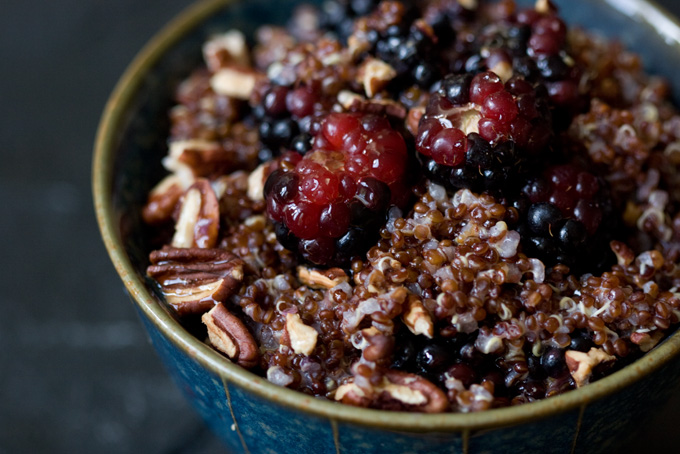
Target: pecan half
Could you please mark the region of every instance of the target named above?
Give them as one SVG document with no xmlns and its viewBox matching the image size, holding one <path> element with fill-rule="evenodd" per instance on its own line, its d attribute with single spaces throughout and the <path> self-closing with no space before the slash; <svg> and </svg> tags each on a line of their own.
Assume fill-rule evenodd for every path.
<svg viewBox="0 0 680 454">
<path fill-rule="evenodd" d="M 171 243 L 172 247 L 183 248 L 197 247 L 202 248 L 211 248 L 216 245 L 219 227 L 219 204 L 215 193 L 207 179 L 200 178 L 190 187 L 184 195 L 179 216 L 175 226 L 175 233 Z"/>
<path fill-rule="evenodd" d="M 206 325 L 210 342 L 216 349 L 224 353 L 238 364 L 246 368 L 251 368 L 258 364 L 259 360 L 259 350 L 257 344 L 249 331 L 241 320 L 233 314 L 228 311 L 224 305 L 220 303 L 202 316 L 201 320 Z"/>
<path fill-rule="evenodd" d="M 365 407 L 397 409 L 428 413 L 438 413 L 447 410 L 449 406 L 448 399 L 442 390 L 426 379 L 417 375 L 399 371 L 390 370 L 385 373 L 382 382 L 367 391 L 351 381 L 342 385 L 336 390 L 334 399 L 347 404 Z"/>
<path fill-rule="evenodd" d="M 163 249 L 154 251 L 149 255 L 152 265 L 147 268 L 147 275 L 157 281 L 168 304 L 175 308 L 179 315 L 205 312 L 217 304 L 224 301 L 237 290 L 244 276 L 244 262 L 232 253 L 222 249 L 184 248 L 175 248 L 166 245 Z"/>
</svg>

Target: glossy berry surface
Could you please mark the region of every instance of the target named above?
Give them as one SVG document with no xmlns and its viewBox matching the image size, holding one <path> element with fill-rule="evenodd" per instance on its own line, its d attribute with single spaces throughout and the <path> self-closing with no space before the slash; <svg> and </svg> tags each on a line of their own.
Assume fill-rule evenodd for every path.
<svg viewBox="0 0 680 454">
<path fill-rule="evenodd" d="M 437 93 L 433 95 L 419 125 L 416 147 L 428 175 L 453 189 L 462 187 L 480 190 L 502 186 L 526 170 L 527 160 L 546 151 L 551 135 L 549 122 L 550 114 L 544 92 L 520 78 L 511 78 L 505 84 L 497 74 L 487 71 L 473 76 L 469 74 L 448 76 L 443 80 Z"/>
<path fill-rule="evenodd" d="M 281 154 L 284 150 L 293 150 L 303 154 L 309 149 L 309 128 L 312 117 L 325 109 L 322 98 L 317 89 L 304 85 L 294 88 L 272 84 L 263 90 L 263 95 L 258 105 L 254 106 L 253 112 L 258 124 L 258 133 L 260 141 L 263 146 L 260 153 L 261 161 L 266 161 Z"/>
<path fill-rule="evenodd" d="M 586 263 L 597 268 L 611 258 L 608 245 L 617 227 L 613 204 L 605 182 L 593 174 L 574 164 L 563 164 L 550 167 L 539 177 L 532 179 L 523 188 L 519 203 L 515 204 L 524 219 L 519 227 L 526 253 L 538 257 L 547 264 L 562 263 L 572 267 L 580 266 Z"/>
<path fill-rule="evenodd" d="M 488 70 L 495 71 L 510 71 L 515 75 L 520 76 L 531 83 L 543 85 L 547 91 L 553 113 L 552 120 L 559 129 L 565 128 L 574 114 L 587 108 L 587 97 L 579 85 L 583 75 L 579 66 L 573 63 L 567 38 L 567 27 L 551 4 L 546 9 L 539 11 L 532 9 L 522 9 L 506 15 L 496 22 L 481 29 L 469 42 L 461 44 L 465 50 L 460 53 L 460 61 L 453 70 L 457 72 L 476 73 Z"/>
<path fill-rule="evenodd" d="M 317 134 L 303 157 L 297 154 L 287 166 L 291 170 L 284 171 L 282 166 L 269 175 L 264 188 L 268 215 L 277 225 L 277 236 L 284 247 L 295 249 L 306 260 L 317 265 L 344 264 L 355 254 L 361 253 L 375 237 L 390 205 L 402 203 L 407 190 L 405 183 L 407 152 L 403 137 L 393 129 L 385 117 L 365 114 L 333 113 L 325 117 Z"/>
</svg>

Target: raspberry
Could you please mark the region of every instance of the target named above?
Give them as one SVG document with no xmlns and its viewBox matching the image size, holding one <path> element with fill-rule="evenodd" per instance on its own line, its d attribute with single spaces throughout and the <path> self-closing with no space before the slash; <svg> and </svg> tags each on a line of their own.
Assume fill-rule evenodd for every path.
<svg viewBox="0 0 680 454">
<path fill-rule="evenodd" d="M 268 215 L 275 224 L 278 240 L 284 247 L 298 252 L 305 260 L 318 265 L 344 265 L 355 255 L 366 249 L 375 238 L 391 204 L 401 205 L 407 192 L 405 181 L 407 156 L 406 144 L 402 136 L 392 128 L 385 117 L 367 114 L 345 113 L 331 113 L 324 118 L 319 131 L 313 138 L 313 145 L 303 156 L 290 152 L 282 156 L 281 160 L 290 160 L 291 155 L 298 156 L 269 175 L 264 188 Z"/>
<path fill-rule="evenodd" d="M 443 80 L 437 93 L 433 94 L 429 104 L 419 124 L 416 147 L 429 177 L 454 189 L 463 187 L 475 190 L 493 189 L 507 184 L 509 180 L 526 171 L 528 158 L 539 154 L 547 147 L 551 136 L 549 121 L 550 115 L 544 90 L 535 87 L 521 78 L 514 77 L 504 84 L 494 72 L 485 72 L 473 76 L 468 74 L 449 76 Z"/>
<path fill-rule="evenodd" d="M 531 179 L 522 190 L 522 194 L 514 206 L 519 210 L 521 220 L 518 229 L 522 236 L 522 241 L 525 253 L 530 256 L 536 256 L 548 265 L 560 263 L 570 266 L 574 272 L 595 272 L 610 262 L 613 257 L 608 244 L 613 238 L 618 227 L 614 207 L 604 180 L 574 164 L 563 164 L 550 167 L 538 178 Z"/>
</svg>

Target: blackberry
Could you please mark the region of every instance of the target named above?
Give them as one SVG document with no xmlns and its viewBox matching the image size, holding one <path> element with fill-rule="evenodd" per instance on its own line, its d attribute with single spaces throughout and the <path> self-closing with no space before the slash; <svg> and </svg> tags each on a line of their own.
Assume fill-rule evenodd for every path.
<svg viewBox="0 0 680 454">
<path fill-rule="evenodd" d="M 297 252 L 306 260 L 317 265 L 345 265 L 355 255 L 367 249 L 376 238 L 391 204 L 401 204 L 407 191 L 405 181 L 407 156 L 406 145 L 402 136 L 391 128 L 389 121 L 384 117 L 367 114 L 332 113 L 323 119 L 319 132 L 314 138 L 312 148 L 302 156 L 296 153 L 288 153 L 281 159 L 290 160 L 287 164 L 272 172 L 265 183 L 264 192 L 267 203 L 267 214 L 276 225 L 277 238 L 284 247 Z"/>
<path fill-rule="evenodd" d="M 569 348 L 570 350 L 574 350 L 582 352 L 588 352 L 592 347 L 596 347 L 594 343 L 588 334 L 584 332 L 576 332 L 571 334 L 571 340 Z"/>
<path fill-rule="evenodd" d="M 483 28 L 475 35 L 475 39 L 470 43 L 464 44 L 469 49 L 462 54 L 464 59 L 460 64 L 465 71 L 474 73 L 490 70 L 500 72 L 511 72 L 533 83 L 545 85 L 553 111 L 553 122 L 561 129 L 567 127 L 572 117 L 587 107 L 588 103 L 586 97 L 579 91 L 579 82 L 582 77 L 582 71 L 570 56 L 566 38 L 566 25 L 559 16 L 556 9 L 551 5 L 548 9 L 540 12 L 532 9 L 525 9 Z"/>
<path fill-rule="evenodd" d="M 547 375 L 554 378 L 559 378 L 568 372 L 565 360 L 565 352 L 561 349 L 553 347 L 548 347 L 543 353 L 540 359 L 540 363 L 546 372 Z"/>
<path fill-rule="evenodd" d="M 418 353 L 416 357 L 417 364 L 422 374 L 432 374 L 441 373 L 450 366 L 453 361 L 453 355 L 443 346 L 436 343 L 430 343 L 422 348 Z"/>
<path fill-rule="evenodd" d="M 537 89 L 523 79 L 514 77 L 504 84 L 498 75 L 492 72 L 485 72 L 473 76 L 469 74 L 447 76 L 441 83 L 438 92 L 432 95 L 429 105 L 420 121 L 416 141 L 416 149 L 429 177 L 453 189 L 468 188 L 479 191 L 504 186 L 527 171 L 529 157 L 536 157 L 546 150 L 551 137 L 549 119 L 550 115 L 544 90 Z"/>
<path fill-rule="evenodd" d="M 293 150 L 303 154 L 309 149 L 309 128 L 312 118 L 325 110 L 319 91 L 313 87 L 303 85 L 295 88 L 272 84 L 263 90 L 263 95 L 258 104 L 253 107 L 253 116 L 258 124 L 259 139 L 263 146 L 259 155 L 260 161 L 265 162 L 279 155 L 285 150 Z"/>
<path fill-rule="evenodd" d="M 614 237 L 618 228 L 616 213 L 605 181 L 575 164 L 552 165 L 539 177 L 530 179 L 521 191 L 520 198 L 513 204 L 520 214 L 520 221 L 517 227 L 521 234 L 524 251 L 527 255 L 538 257 L 547 265 L 559 263 L 567 265 L 575 272 L 596 272 L 612 262 L 613 255 L 608 244 Z"/>
<path fill-rule="evenodd" d="M 417 19 L 421 14 L 411 2 L 381 2 L 373 14 L 358 21 L 353 38 L 365 50 L 363 56 L 369 55 L 387 63 L 397 72 L 386 89 L 394 95 L 416 86 L 427 90 L 440 79 L 446 70 L 446 59 L 440 57 L 445 44 L 432 28 L 422 19 Z"/>
<path fill-rule="evenodd" d="M 358 17 L 370 14 L 378 4 L 380 0 L 327 0 L 322 3 L 319 13 L 319 29 L 330 32 L 336 35 L 341 42 L 346 43 L 347 39 L 352 33 L 354 29 L 354 20 Z"/>
</svg>

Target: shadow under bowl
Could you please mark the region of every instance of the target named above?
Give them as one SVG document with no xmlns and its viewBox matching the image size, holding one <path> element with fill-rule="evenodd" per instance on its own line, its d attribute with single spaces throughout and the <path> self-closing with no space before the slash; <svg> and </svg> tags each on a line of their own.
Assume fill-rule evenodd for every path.
<svg viewBox="0 0 680 454">
<path fill-rule="evenodd" d="M 104 243 L 155 347 L 175 381 L 203 418 L 234 452 L 257 453 L 332 453 L 409 452 L 448 453 L 517 452 L 530 453 L 611 452 L 634 435 L 637 424 L 678 388 L 680 373 L 680 333 L 675 333 L 640 360 L 586 387 L 535 403 L 471 414 L 441 414 L 427 415 L 357 408 L 311 397 L 273 384 L 235 365 L 189 333 L 166 307 L 152 282 L 145 276 L 150 240 L 139 215 L 149 190 L 164 174 L 160 159 L 166 154 L 169 125 L 167 113 L 173 103 L 173 93 L 179 82 L 201 63 L 201 45 L 209 35 L 236 27 L 251 37 L 257 26 L 267 23 L 284 23 L 297 2 L 286 0 L 274 2 L 262 0 L 232 1 L 207 0 L 192 6 L 161 31 L 137 56 L 117 85 L 106 106 L 96 139 L 93 169 L 93 187 L 96 212 Z M 622 41 L 626 47 L 642 55 L 647 70 L 669 78 L 676 93 L 680 93 L 680 80 L 672 77 L 680 73 L 680 26 L 663 11 L 644 0 L 567 0 L 557 3 L 566 21 Z"/>
</svg>

